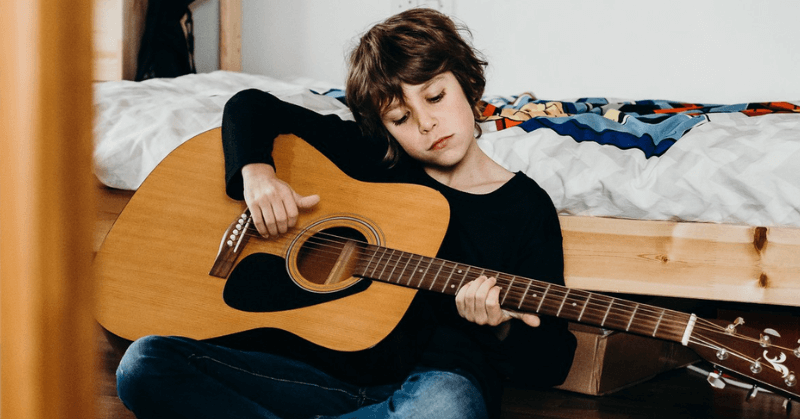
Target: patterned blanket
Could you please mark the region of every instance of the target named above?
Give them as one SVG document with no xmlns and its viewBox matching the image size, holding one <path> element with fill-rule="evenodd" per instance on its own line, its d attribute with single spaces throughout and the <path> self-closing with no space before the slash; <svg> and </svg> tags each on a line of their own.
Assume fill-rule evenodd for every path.
<svg viewBox="0 0 800 419">
<path fill-rule="evenodd" d="M 715 114 L 737 112 L 750 116 L 757 116 L 775 113 L 800 113 L 800 106 L 785 102 L 749 103 L 730 105 L 696 104 L 661 100 L 619 101 L 614 102 L 604 98 L 585 98 L 572 102 L 536 100 L 531 94 L 523 94 L 512 99 L 495 97 L 484 103 L 483 116 L 495 123 L 496 130 L 518 126 L 526 132 L 547 128 L 561 135 L 570 137 L 579 142 L 591 141 L 624 149 L 636 148 L 642 151 L 647 158 L 664 154 L 671 146 L 693 127 L 706 122 Z"/>
</svg>

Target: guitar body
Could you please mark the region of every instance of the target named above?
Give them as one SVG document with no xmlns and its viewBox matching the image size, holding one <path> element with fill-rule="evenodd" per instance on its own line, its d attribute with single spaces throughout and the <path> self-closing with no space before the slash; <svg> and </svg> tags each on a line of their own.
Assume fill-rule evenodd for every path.
<svg viewBox="0 0 800 419">
<path fill-rule="evenodd" d="M 247 209 L 243 202 L 230 199 L 225 193 L 224 166 L 220 129 L 212 130 L 193 138 L 174 150 L 147 178 L 115 222 L 96 257 L 96 319 L 108 331 L 129 341 L 148 335 L 174 335 L 206 340 L 264 328 L 281 329 L 312 343 L 336 351 L 360 351 L 377 345 L 399 324 L 417 291 L 382 282 L 367 282 L 351 276 L 336 261 L 316 264 L 314 254 L 300 250 L 305 240 L 304 229 L 313 228 L 356 237 L 369 243 L 433 257 L 439 248 L 449 221 L 449 205 L 438 192 L 418 185 L 361 183 L 347 176 L 315 149 L 295 136 L 278 137 L 273 154 L 278 175 L 302 195 L 319 194 L 322 201 L 312 210 L 301 212 L 297 227 L 275 240 L 252 237 L 245 241 L 234 265 L 260 257 L 269 259 L 268 269 L 243 286 L 227 287 L 229 279 L 209 275 L 227 228 Z"/>
</svg>

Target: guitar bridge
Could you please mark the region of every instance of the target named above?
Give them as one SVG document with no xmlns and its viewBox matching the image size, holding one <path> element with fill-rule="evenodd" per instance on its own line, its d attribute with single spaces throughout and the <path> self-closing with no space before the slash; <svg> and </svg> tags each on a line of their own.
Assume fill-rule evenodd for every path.
<svg viewBox="0 0 800 419">
<path fill-rule="evenodd" d="M 223 235 L 214 263 L 209 273 L 209 275 L 221 278 L 227 278 L 232 270 L 235 262 L 248 239 L 247 232 L 252 222 L 252 218 L 248 209 L 232 222 Z"/>
</svg>

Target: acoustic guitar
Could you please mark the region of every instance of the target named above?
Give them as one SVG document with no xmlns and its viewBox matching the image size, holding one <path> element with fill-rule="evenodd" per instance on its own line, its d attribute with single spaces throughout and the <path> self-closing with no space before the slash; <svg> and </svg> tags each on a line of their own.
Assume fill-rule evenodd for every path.
<svg viewBox="0 0 800 419">
<path fill-rule="evenodd" d="M 760 331 L 743 326 L 741 317 L 731 322 L 704 319 L 689 314 L 434 258 L 448 225 L 449 207 L 439 192 L 417 185 L 364 183 L 348 177 L 309 144 L 291 135 L 277 138 L 273 154 L 278 175 L 302 195 L 320 194 L 321 202 L 311 210 L 301 213 L 296 227 L 278 239 L 263 239 L 255 231 L 245 204 L 225 196 L 224 165 L 219 128 L 194 137 L 173 151 L 147 178 L 114 223 L 96 258 L 97 321 L 108 331 L 129 341 L 148 335 L 176 335 L 205 340 L 257 329 L 280 329 L 323 349 L 340 352 L 364 351 L 379 344 L 398 326 L 418 289 L 454 295 L 463 284 L 481 275 L 496 276 L 502 306 L 511 311 L 534 313 L 682 343 L 716 366 L 790 397 L 799 397 L 797 374 L 800 370 L 800 342 L 783 342 L 779 332 L 770 328 Z M 708 380 L 716 386 L 723 382 L 713 373 Z"/>
</svg>

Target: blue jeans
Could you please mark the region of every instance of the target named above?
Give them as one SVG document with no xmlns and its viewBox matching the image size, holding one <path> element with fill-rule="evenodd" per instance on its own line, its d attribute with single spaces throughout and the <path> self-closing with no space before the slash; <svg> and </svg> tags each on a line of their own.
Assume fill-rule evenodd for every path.
<svg viewBox="0 0 800 419">
<path fill-rule="evenodd" d="M 358 387 L 338 380 L 302 362 L 266 353 L 240 351 L 183 338 L 151 336 L 136 341 L 127 350 L 117 370 L 117 388 L 120 399 L 139 419 L 160 418 L 237 418 L 380 418 L 453 419 L 486 418 L 487 414 L 482 394 L 469 374 L 418 368 L 401 383 L 367 387 Z"/>
</svg>

